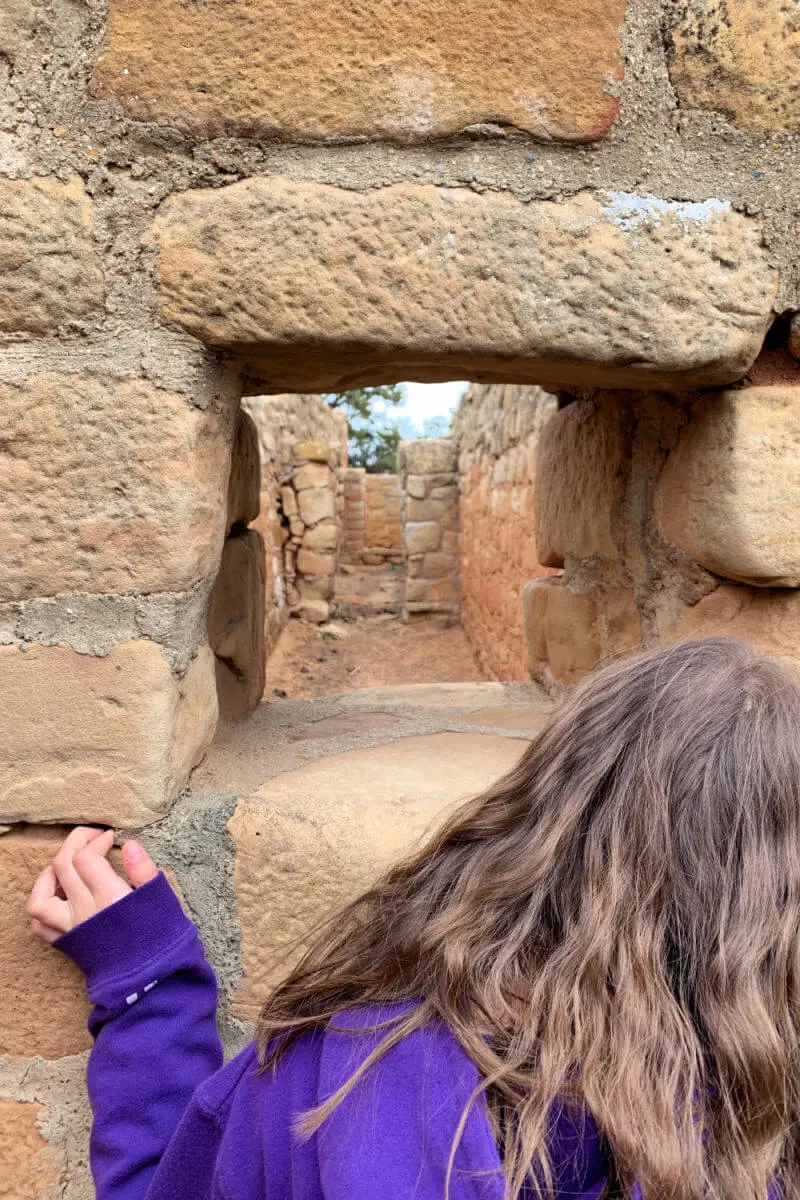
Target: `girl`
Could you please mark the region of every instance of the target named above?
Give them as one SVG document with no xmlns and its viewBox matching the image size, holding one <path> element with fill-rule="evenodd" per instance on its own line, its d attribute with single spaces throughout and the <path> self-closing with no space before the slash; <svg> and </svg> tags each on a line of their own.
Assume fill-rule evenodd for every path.
<svg viewBox="0 0 800 1200">
<path fill-rule="evenodd" d="M 422 850 L 331 921 L 296 970 L 266 1001 L 255 1042 L 223 1068 L 214 1024 L 215 984 L 195 931 L 166 882 L 135 842 L 122 849 L 131 890 L 105 861 L 112 834 L 76 829 L 33 889 L 29 909 L 34 931 L 70 956 L 87 974 L 95 1040 L 87 1075 L 94 1112 L 91 1153 L 98 1200 L 501 1200 L 520 1197 L 643 1197 L 647 1200 L 799 1200 L 800 1171 L 800 686 L 786 671 L 735 639 L 698 640 L 625 659 L 590 677 L 565 701 L 513 771 L 463 810 Z"/>
</svg>

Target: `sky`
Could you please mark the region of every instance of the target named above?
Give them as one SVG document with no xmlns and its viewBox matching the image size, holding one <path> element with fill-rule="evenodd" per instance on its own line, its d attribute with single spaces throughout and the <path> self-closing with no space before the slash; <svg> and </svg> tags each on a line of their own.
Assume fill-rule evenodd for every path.
<svg viewBox="0 0 800 1200">
<path fill-rule="evenodd" d="M 396 418 L 404 436 L 413 436 L 412 428 L 421 431 L 423 421 L 427 418 L 440 416 L 446 418 L 450 417 L 468 383 L 463 381 L 445 382 L 447 383 L 425 384 L 407 382 L 402 384 L 406 394 L 406 402 L 391 412 L 392 419 Z"/>
</svg>

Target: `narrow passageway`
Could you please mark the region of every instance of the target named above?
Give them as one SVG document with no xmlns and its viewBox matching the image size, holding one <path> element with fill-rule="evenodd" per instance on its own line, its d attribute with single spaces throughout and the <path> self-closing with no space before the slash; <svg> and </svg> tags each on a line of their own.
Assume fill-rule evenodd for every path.
<svg viewBox="0 0 800 1200">
<path fill-rule="evenodd" d="M 404 623 L 402 618 L 404 575 L 401 567 L 389 564 L 382 566 L 343 566 L 336 581 L 335 619 L 321 626 L 297 620 L 289 620 L 267 664 L 265 701 L 278 698 L 304 699 L 348 693 L 366 687 L 400 684 L 457 683 L 484 680 L 461 626 L 448 624 L 433 616 Z"/>
</svg>

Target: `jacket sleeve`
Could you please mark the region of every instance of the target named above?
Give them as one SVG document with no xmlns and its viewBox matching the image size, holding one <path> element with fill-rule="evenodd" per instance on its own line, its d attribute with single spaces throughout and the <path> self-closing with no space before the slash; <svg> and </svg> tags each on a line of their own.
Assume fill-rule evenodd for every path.
<svg viewBox="0 0 800 1200">
<path fill-rule="evenodd" d="M 60 937 L 55 943 L 83 971 L 92 1008 L 88 1027 L 95 1040 L 86 1074 L 93 1114 L 90 1157 L 97 1200 L 142 1200 L 198 1085 L 222 1065 L 222 1052 L 215 1021 L 218 988 L 198 935 L 162 872 L 154 879 Z"/>
</svg>

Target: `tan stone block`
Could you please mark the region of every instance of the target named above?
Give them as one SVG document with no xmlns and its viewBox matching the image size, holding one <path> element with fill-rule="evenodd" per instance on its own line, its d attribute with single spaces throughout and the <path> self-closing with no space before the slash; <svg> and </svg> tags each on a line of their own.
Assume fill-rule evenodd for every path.
<svg viewBox="0 0 800 1200">
<path fill-rule="evenodd" d="M 327 554 L 315 552 L 303 545 L 298 552 L 297 563 L 298 571 L 308 576 L 325 575 L 334 575 L 336 568 L 336 554 Z"/>
<path fill-rule="evenodd" d="M 609 588 L 604 590 L 598 600 L 602 622 L 604 623 L 608 654 L 612 656 L 624 655 L 640 648 L 642 644 L 642 635 L 641 618 L 634 594 L 630 589 L 620 588 Z"/>
<path fill-rule="evenodd" d="M 305 534 L 303 540 L 303 548 L 314 552 L 335 552 L 339 545 L 340 537 L 340 528 L 334 521 L 325 521 L 308 530 Z"/>
<path fill-rule="evenodd" d="M 322 488 L 335 486 L 335 480 L 329 467 L 325 463 L 311 462 L 294 471 L 292 480 L 295 491 L 299 492 L 308 488 Z"/>
<path fill-rule="evenodd" d="M 227 525 L 228 531 L 234 525 L 240 523 L 248 525 L 258 517 L 260 508 L 261 474 L 257 427 L 251 416 L 241 408 L 237 414 L 231 460 L 230 476 L 228 486 Z"/>
<path fill-rule="evenodd" d="M 457 531 L 450 531 L 446 530 L 442 532 L 441 549 L 444 553 L 457 555 L 459 550 L 459 535 Z"/>
<path fill-rule="evenodd" d="M 289 528 L 292 538 L 302 539 L 305 533 L 306 529 L 305 523 L 297 517 L 292 517 L 289 522 Z"/>
<path fill-rule="evenodd" d="M 289 486 L 282 486 L 280 489 L 281 503 L 284 514 L 288 517 L 294 516 L 298 513 L 297 498 L 293 488 Z"/>
<path fill-rule="evenodd" d="M 304 937 L 319 921 L 362 892 L 390 866 L 429 835 L 432 824 L 440 822 L 456 803 L 478 792 L 514 765 L 527 745 L 519 740 L 458 732 L 403 738 L 383 745 L 332 756 L 280 776 L 261 787 L 256 795 L 240 802 L 228 827 L 237 849 L 235 871 L 239 914 L 243 930 L 245 982 L 236 1007 L 240 1015 L 255 1016 L 269 986 L 281 979 L 300 952 L 284 963 L 280 948 Z"/>
<path fill-rule="evenodd" d="M 568 0 L 556 10 L 464 0 L 455 5 L 439 0 L 408 0 L 401 6 L 378 0 L 358 14 L 347 7 L 302 0 L 288 7 L 275 0 L 243 0 L 198 11 L 175 0 L 161 0 L 156 10 L 144 0 L 113 0 L 103 49 L 92 80 L 92 95 L 117 100 L 134 119 L 171 125 L 201 137 L 224 135 L 309 140 L 362 136 L 412 141 L 453 135 L 477 123 L 498 123 L 549 139 L 583 141 L 601 138 L 613 123 L 620 103 L 607 87 L 607 77 L 622 78 L 619 32 L 627 0 Z"/>
<path fill-rule="evenodd" d="M 294 445 L 293 449 L 294 459 L 301 461 L 309 461 L 323 463 L 328 463 L 331 455 L 331 448 L 329 444 L 321 442 L 301 442 Z"/>
<path fill-rule="evenodd" d="M 602 402 L 576 401 L 552 415 L 539 436 L 535 486 L 535 533 L 538 559 L 543 566 L 562 567 L 567 556 L 583 559 L 595 556 L 606 561 L 616 561 L 619 555 L 612 530 L 615 507 L 621 500 L 625 451 L 622 408 L 612 398 L 604 398 Z"/>
<path fill-rule="evenodd" d="M 800 130 L 800 79 L 798 75 L 798 60 L 800 56 L 800 27 L 795 0 L 778 0 L 765 4 L 757 0 L 704 0 L 701 4 L 680 0 L 678 21 L 672 33 L 673 49 L 671 76 L 681 107 L 712 110 L 724 113 L 733 124 L 766 132 Z"/>
<path fill-rule="evenodd" d="M 751 387 L 705 395 L 692 407 L 690 419 L 662 471 L 655 497 L 655 511 L 665 537 L 717 575 L 762 586 L 800 587 L 800 380 L 796 386 Z"/>
<path fill-rule="evenodd" d="M 56 334 L 60 329 L 74 328 L 103 315 L 104 288 L 99 256 L 92 240 L 91 203 L 78 177 L 65 184 L 53 179 L 12 180 L 0 179 L 0 333 Z"/>
<path fill-rule="evenodd" d="M 455 601 L 458 597 L 458 586 L 456 580 L 451 577 L 432 580 L 428 583 L 427 597 L 426 598 L 434 602 L 445 601 Z"/>
<path fill-rule="evenodd" d="M 398 453 L 398 461 L 409 478 L 428 476 L 436 472 L 451 472 L 456 469 L 458 452 L 456 441 L 452 438 L 427 438 L 401 442 Z"/>
<path fill-rule="evenodd" d="M 29 821 L 80 823 L 95 822 L 128 828 L 158 820 L 176 797 L 213 737 L 217 714 L 213 653 L 202 645 L 184 677 L 176 680 L 160 647 L 146 638 L 118 644 L 104 658 L 82 655 L 65 646 L 30 645 L 25 652 L 12 645 L 0 647 L 0 673 L 5 701 L 0 708 L 0 822 Z"/>
<path fill-rule="evenodd" d="M 658 622 L 663 641 L 677 641 L 683 638 L 725 635 L 744 638 L 763 654 L 788 661 L 795 669 L 800 669 L 800 592 L 793 589 L 767 589 L 723 584 L 692 606 L 681 605 L 676 613 L 664 613 Z"/>
<path fill-rule="evenodd" d="M 554 678 L 562 683 L 570 685 L 578 682 L 599 664 L 601 657 L 601 647 L 597 626 L 597 607 L 593 595 L 575 593 L 562 584 L 560 580 L 553 580 L 553 585 L 548 589 L 545 629 L 548 665 Z"/>
<path fill-rule="evenodd" d="M 404 530 L 405 548 L 408 555 L 421 554 L 438 550 L 440 545 L 441 533 L 439 525 L 433 521 L 416 524 L 410 523 L 405 526 Z"/>
<path fill-rule="evenodd" d="M 425 554 L 423 562 L 422 573 L 426 578 L 431 579 L 440 578 L 445 576 L 456 569 L 456 561 L 453 555 L 445 553 L 434 553 Z"/>
<path fill-rule="evenodd" d="M 25 908 L 33 884 L 38 876 L 51 861 L 66 834 L 66 829 L 43 830 L 32 826 L 0 836 L 0 977 L 4 980 L 0 992 L 0 1053 L 22 1057 L 41 1056 L 50 1060 L 90 1048 L 91 1040 L 86 1027 L 88 1007 L 82 973 L 64 956 L 57 953 L 30 934 Z M 4 1136 L 0 1138 L 0 1162 L 7 1143 L 5 1123 L 0 1119 Z M 0 1177 L 5 1183 L 5 1173 L 0 1166 Z"/>
<path fill-rule="evenodd" d="M 298 576 L 296 583 L 300 598 L 314 600 L 328 600 L 333 596 L 334 588 L 334 577 L 330 575 L 323 575 L 319 576 Z"/>
<path fill-rule="evenodd" d="M 440 522 L 445 512 L 445 505 L 439 501 L 430 499 L 420 500 L 409 498 L 407 503 L 406 518 L 407 522 Z"/>
<path fill-rule="evenodd" d="M 4 457 L 3 485 L 5 500 L 0 513 L 0 598 L 14 600 L 77 590 L 94 593 L 185 590 L 216 571 L 225 531 L 230 451 L 222 416 L 192 407 L 185 398 L 138 379 L 103 379 L 73 375 L 32 375 L 20 386 L 0 385 L 4 438 L 11 449 Z"/>
<path fill-rule="evenodd" d="M 4 1200 L 61 1200 L 66 1185 L 65 1162 L 61 1152 L 47 1143 L 37 1125 L 37 1119 L 47 1111 L 39 1103 L 0 1099 L 0 1127 L 3 1135 L 0 1139 L 0 1194 Z"/>
<path fill-rule="evenodd" d="M 335 497 L 332 488 L 308 488 L 298 494 L 298 507 L 301 518 L 306 525 L 312 526 L 327 519 L 335 518 Z"/>
<path fill-rule="evenodd" d="M 528 651 L 529 664 L 532 675 L 536 667 L 547 661 L 547 644 L 545 634 L 545 626 L 549 589 L 552 583 L 551 579 L 536 579 L 524 584 L 521 593 L 521 600 L 523 616 L 523 624 Z"/>
<path fill-rule="evenodd" d="M 684 389 L 740 379 L 754 361 L 773 316 L 778 280 L 758 221 L 714 200 L 692 203 L 587 191 L 562 200 L 521 201 L 507 193 L 401 183 L 362 192 L 298 179 L 253 177 L 227 187 L 184 191 L 163 202 L 152 233 L 158 243 L 162 317 L 212 345 L 233 348 L 257 382 L 261 370 L 275 388 L 330 391 L 368 381 L 388 369 L 404 377 L 423 366 L 428 377 L 463 378 L 477 373 L 486 378 L 599 387 Z M 456 470 L 457 451 L 453 439 L 428 439 L 400 447 L 399 460 L 409 474 Z M 355 374 L 352 345 L 371 348 L 359 352 Z M 432 249 L 409 256 L 409 244 Z"/>
<path fill-rule="evenodd" d="M 218 660 L 217 673 L 220 717 L 233 720 L 238 719 L 257 707 L 263 696 L 265 681 L 265 653 L 264 630 L 266 564 L 263 537 L 253 529 L 226 539 L 219 572 L 209 602 L 208 629 L 209 643 Z"/>
<path fill-rule="evenodd" d="M 311 623 L 322 624 L 328 621 L 330 617 L 330 607 L 326 600 L 319 598 L 303 595 L 297 606 L 297 611 L 300 616 Z"/>
</svg>

